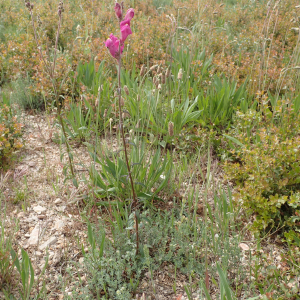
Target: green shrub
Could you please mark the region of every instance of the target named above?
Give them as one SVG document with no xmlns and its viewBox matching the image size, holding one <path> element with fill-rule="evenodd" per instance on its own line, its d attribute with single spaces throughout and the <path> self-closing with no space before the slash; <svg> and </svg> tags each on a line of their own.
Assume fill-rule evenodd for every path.
<svg viewBox="0 0 300 300">
<path fill-rule="evenodd" d="M 7 163 L 12 154 L 15 150 L 20 149 L 23 145 L 21 140 L 22 134 L 21 130 L 22 126 L 17 119 L 16 113 L 10 105 L 10 101 L 3 93 L 2 98 L 2 102 L 0 102 L 0 168 Z"/>
<path fill-rule="evenodd" d="M 235 117 L 235 126 L 229 133 L 230 141 L 238 141 L 236 145 L 227 141 L 227 143 L 236 149 L 231 149 L 231 153 L 233 161 L 229 160 L 225 162 L 225 171 L 228 179 L 233 180 L 237 186 L 235 196 L 235 200 L 241 203 L 247 211 L 255 216 L 254 227 L 257 230 L 278 230 L 276 229 L 300 231 L 300 147 L 299 128 L 300 118 L 292 113 L 286 115 L 282 113 L 283 109 L 278 106 L 279 110 L 272 115 L 265 106 L 264 110 L 264 114 L 250 110 L 245 114 L 238 112 Z"/>
</svg>

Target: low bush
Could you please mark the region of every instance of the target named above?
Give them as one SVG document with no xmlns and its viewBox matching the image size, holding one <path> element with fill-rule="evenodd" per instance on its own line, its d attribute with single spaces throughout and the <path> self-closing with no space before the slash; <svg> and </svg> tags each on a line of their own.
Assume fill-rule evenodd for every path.
<svg viewBox="0 0 300 300">
<path fill-rule="evenodd" d="M 241 112 L 237 112 L 235 118 L 234 126 L 226 137 L 226 143 L 232 149 L 228 152 L 231 154 L 230 160 L 225 161 L 225 171 L 228 179 L 234 181 L 236 185 L 235 200 L 240 203 L 250 214 L 254 213 L 255 219 L 253 225 L 255 230 L 279 230 L 279 232 L 287 230 L 300 231 L 300 168 L 299 164 L 300 158 L 300 147 L 299 128 L 300 120 L 298 114 L 293 114 L 293 107 L 287 110 L 287 115 L 283 110 L 286 106 L 282 103 L 277 106 L 277 110 L 272 114 L 267 107 L 262 108 L 263 113 L 251 110 L 244 114 Z"/>
<path fill-rule="evenodd" d="M 9 159 L 14 151 L 21 148 L 23 146 L 22 139 L 22 130 L 21 132 L 22 126 L 19 122 L 15 110 L 10 106 L 10 102 L 8 98 L 3 93 L 2 98 L 2 102 L 0 99 L 0 169 L 9 162 L 8 158 Z"/>
</svg>

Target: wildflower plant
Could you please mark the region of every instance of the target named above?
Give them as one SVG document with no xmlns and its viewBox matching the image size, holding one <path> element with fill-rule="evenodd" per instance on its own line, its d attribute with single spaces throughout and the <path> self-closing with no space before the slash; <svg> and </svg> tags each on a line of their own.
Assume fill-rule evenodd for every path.
<svg viewBox="0 0 300 300">
<path fill-rule="evenodd" d="M 128 9 L 123 19 L 123 2 L 120 4 L 116 2 L 115 7 L 114 6 L 116 17 L 118 18 L 120 26 L 120 37 L 118 38 L 111 33 L 110 37 L 106 40 L 105 45 L 108 49 L 110 53 L 118 62 L 118 86 L 119 108 L 119 126 L 121 134 L 124 149 L 126 165 L 127 166 L 129 181 L 130 181 L 133 199 L 132 206 L 134 210 L 137 206 L 137 198 L 134 186 L 131 169 L 129 163 L 125 137 L 124 133 L 123 122 L 122 110 L 121 81 L 121 59 L 124 48 L 124 43 L 127 38 L 132 32 L 130 27 L 130 23 L 134 15 L 134 11 L 132 8 Z M 138 254 L 139 245 L 138 226 L 138 213 L 136 209 L 134 216 L 135 216 L 136 245 L 136 254 Z"/>
</svg>

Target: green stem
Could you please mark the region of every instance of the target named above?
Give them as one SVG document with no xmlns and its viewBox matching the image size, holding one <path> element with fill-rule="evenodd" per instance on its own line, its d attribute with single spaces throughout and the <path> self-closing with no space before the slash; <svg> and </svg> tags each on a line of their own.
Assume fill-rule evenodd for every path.
<svg viewBox="0 0 300 300">
<path fill-rule="evenodd" d="M 123 122 L 122 112 L 121 105 L 121 81 L 120 77 L 121 69 L 121 52 L 120 45 L 119 43 L 119 47 L 118 68 L 118 84 L 119 104 L 119 124 L 125 155 L 125 159 L 127 167 L 129 177 L 133 196 L 133 200 L 132 205 L 133 209 L 136 208 L 137 204 L 138 204 L 135 191 L 130 167 L 129 163 L 127 150 L 125 137 L 124 133 Z M 135 220 L 136 240 L 136 255 L 138 255 L 139 251 L 139 233 L 138 224 L 137 211 L 135 211 Z"/>
</svg>

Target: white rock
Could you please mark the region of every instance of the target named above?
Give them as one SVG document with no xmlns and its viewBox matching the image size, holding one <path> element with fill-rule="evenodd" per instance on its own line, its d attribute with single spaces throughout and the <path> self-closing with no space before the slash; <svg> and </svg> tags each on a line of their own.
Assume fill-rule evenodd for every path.
<svg viewBox="0 0 300 300">
<path fill-rule="evenodd" d="M 37 257 L 41 257 L 42 255 L 43 254 L 39 251 L 36 251 L 35 254 Z"/>
<path fill-rule="evenodd" d="M 82 258 L 79 258 L 79 263 L 82 264 L 83 264 L 84 260 L 84 257 L 80 257 Z"/>
<path fill-rule="evenodd" d="M 38 243 L 39 235 L 40 231 L 41 233 L 41 229 L 39 225 L 40 224 L 36 224 L 36 225 L 32 231 L 31 232 L 30 237 L 28 241 L 28 245 L 35 245 Z"/>
<path fill-rule="evenodd" d="M 250 249 L 248 245 L 244 243 L 239 243 L 239 247 L 244 251 L 248 251 Z"/>
<path fill-rule="evenodd" d="M 52 245 L 57 242 L 57 238 L 53 236 L 54 237 L 52 237 L 40 246 L 39 249 L 40 250 L 42 251 L 51 245 Z"/>
<path fill-rule="evenodd" d="M 41 214 L 41 213 L 46 211 L 46 208 L 43 207 L 39 205 L 34 207 L 33 208 L 33 209 L 36 213 Z"/>
<path fill-rule="evenodd" d="M 60 202 L 63 201 L 59 198 L 58 198 L 53 202 L 56 204 L 62 203 Z"/>
<path fill-rule="evenodd" d="M 56 219 L 55 222 L 54 228 L 57 230 L 61 230 L 65 225 L 63 220 L 59 219 Z"/>
</svg>

